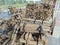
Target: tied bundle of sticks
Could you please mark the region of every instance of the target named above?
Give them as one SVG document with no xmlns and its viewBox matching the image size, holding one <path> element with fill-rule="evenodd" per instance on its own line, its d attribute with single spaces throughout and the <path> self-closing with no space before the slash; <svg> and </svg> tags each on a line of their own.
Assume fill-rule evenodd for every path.
<svg viewBox="0 0 60 45">
<path fill-rule="evenodd" d="M 25 17 L 29 18 L 33 18 L 33 19 L 37 16 L 35 15 L 39 15 L 38 5 L 36 4 L 27 4 L 26 8 L 26 12 Z"/>
<path fill-rule="evenodd" d="M 17 13 L 16 12 L 16 7 L 11 7 L 13 6 L 7 8 L 9 9 L 9 10 L 11 14 Z"/>
<path fill-rule="evenodd" d="M 21 8 L 17 9 L 15 8 L 17 7 L 12 6 L 10 7 L 8 7 L 8 8 L 10 12 L 10 14 L 17 14 L 22 13 L 22 9 Z"/>
<path fill-rule="evenodd" d="M 26 12 L 25 17 L 29 18 L 33 19 L 31 18 L 39 20 L 41 19 L 42 20 L 46 20 L 47 18 L 52 16 L 53 10 L 53 6 L 48 4 L 43 4 L 41 3 L 40 5 L 34 4 L 28 4 L 26 8 Z"/>
<path fill-rule="evenodd" d="M 49 20 L 47 19 L 53 15 L 53 6 L 48 4 L 40 4 L 38 8 L 39 10 L 39 14 L 41 15 L 39 15 L 41 20 Z"/>
<path fill-rule="evenodd" d="M 40 9 L 40 13 L 42 11 L 45 16 L 42 16 L 45 17 L 44 20 L 49 20 L 49 18 L 53 18 L 53 13 L 54 9 L 53 9 L 55 6 L 56 0 L 41 0 L 42 2 L 40 3 L 42 3 L 40 7 L 41 7 Z M 43 5 L 44 6 L 42 6 L 42 5 Z M 43 17 L 41 17 L 41 18 L 42 18 Z"/>
</svg>

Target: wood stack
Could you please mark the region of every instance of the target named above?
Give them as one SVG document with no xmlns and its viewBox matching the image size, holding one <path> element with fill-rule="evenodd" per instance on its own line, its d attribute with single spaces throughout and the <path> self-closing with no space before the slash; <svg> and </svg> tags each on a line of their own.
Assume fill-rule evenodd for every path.
<svg viewBox="0 0 60 45">
<path fill-rule="evenodd" d="M 24 31 L 25 30 L 25 33 L 22 34 L 21 38 L 20 38 L 20 43 L 25 43 L 25 45 L 36 45 L 37 44 L 37 45 L 40 45 L 42 43 L 43 45 L 48 45 L 48 38 L 47 37 L 48 35 L 51 36 L 52 35 L 51 32 L 52 32 L 52 29 L 51 29 L 52 28 L 52 23 L 54 22 L 52 21 L 53 20 L 53 17 L 52 16 L 53 16 L 53 10 L 54 10 L 54 1 L 53 0 L 51 0 L 51 2 L 49 3 L 49 1 L 48 0 L 45 0 L 46 1 L 40 4 L 40 5 L 37 5 L 37 4 L 28 4 L 26 8 L 26 14 L 25 14 L 26 19 L 24 18 L 25 22 L 27 19 L 28 21 L 33 21 L 33 19 L 36 19 L 36 22 L 37 20 L 43 20 L 43 24 L 42 23 L 43 31 L 41 37 L 38 38 L 39 41 L 38 41 L 38 44 L 37 44 L 37 38 L 39 36 L 39 31 L 37 29 L 39 27 L 40 22 L 38 24 L 34 24 L 34 23 L 29 23 L 25 25 Z M 21 25 L 21 28 L 23 28 L 23 26 Z M 25 36 L 25 39 L 23 38 Z M 51 5 L 50 3 L 52 3 Z M 40 44 L 39 42 L 41 42 Z M 47 3 L 44 3 L 47 2 Z M 26 44 L 26 43 L 28 43 Z M 49 4 L 48 4 L 49 3 Z M 42 21 L 41 21 L 42 22 Z M 22 29 L 21 29 L 22 30 Z M 36 37 L 37 36 L 37 37 Z M 33 42 L 33 43 L 32 42 Z M 22 44 L 21 45 L 22 45 Z"/>
<path fill-rule="evenodd" d="M 16 12 L 16 7 L 12 7 L 12 6 L 8 8 L 11 14 L 17 13 Z"/>
<path fill-rule="evenodd" d="M 34 19 L 36 15 L 39 15 L 38 6 L 37 4 L 28 4 L 26 7 L 26 12 L 25 16 L 28 18 L 33 18 Z"/>
<path fill-rule="evenodd" d="M 53 7 L 48 4 L 40 4 L 39 8 L 40 18 L 40 19 L 45 20 L 46 20 L 52 16 L 53 14 L 52 15 L 53 11 Z"/>
<path fill-rule="evenodd" d="M 44 44 L 47 45 L 48 44 L 48 40 L 45 35 L 47 33 L 46 28 L 45 31 L 41 32 L 41 39 L 39 35 L 39 30 L 37 30 L 39 26 L 39 24 L 32 24 L 32 23 L 27 23 L 25 24 L 25 27 L 23 26 L 24 24 L 21 24 L 20 28 L 21 27 L 20 32 L 22 31 L 22 32 L 25 32 L 21 35 L 21 38 L 20 38 L 20 43 L 22 43 L 21 45 L 24 43 L 25 45 L 36 45 L 36 44 L 42 44 L 42 45 Z M 39 41 L 37 42 L 37 40 Z M 23 27 L 24 27 L 24 30 Z M 48 30 L 49 31 L 49 29 Z M 28 43 L 26 44 L 26 43 Z M 49 25 L 48 25 L 49 26 Z M 45 28 L 45 27 L 44 27 Z M 49 27 L 48 27 L 49 28 Z M 45 33 L 44 33 L 45 32 Z M 46 40 L 47 40 L 47 41 Z M 32 43 L 33 42 L 33 43 Z"/>
<path fill-rule="evenodd" d="M 52 24 L 53 23 L 52 20 L 54 19 L 52 17 L 53 16 L 53 8 L 54 8 L 53 5 L 47 4 L 47 3 L 45 3 L 45 2 L 49 2 L 48 0 L 46 0 L 44 3 L 42 3 L 38 5 L 38 4 L 28 4 L 26 8 L 26 14 L 25 14 L 25 18 L 21 17 L 21 15 L 19 14 L 20 13 L 20 11 L 17 11 L 17 13 L 16 13 L 16 8 L 14 7 L 14 8 L 11 8 L 10 12 L 11 12 L 11 14 L 16 13 L 16 15 L 11 16 L 11 19 L 9 20 L 8 24 L 10 26 L 9 28 L 12 27 L 13 28 L 12 30 L 15 30 L 14 27 L 17 24 L 16 28 L 19 28 L 17 31 L 18 33 L 16 34 L 13 31 L 11 33 L 14 33 L 9 35 L 13 36 L 11 37 L 13 43 L 14 41 L 16 42 L 17 40 L 20 42 L 20 45 L 40 45 L 41 44 L 41 45 L 48 45 L 48 38 L 47 37 L 48 34 L 50 36 L 52 31 L 53 31 L 51 30 Z M 38 23 L 34 23 L 34 21 Z M 18 37 L 15 37 L 15 35 Z M 35 19 L 37 20 L 35 21 Z M 11 27 L 10 25 L 12 25 Z M 13 39 L 12 37 L 14 37 Z M 12 11 L 12 10 L 14 10 Z M 52 19 L 50 20 L 50 19 Z M 16 40 L 16 41 L 15 41 Z M 41 43 L 42 43 L 42 44 Z M 13 45 L 13 44 L 12 45 Z"/>
<path fill-rule="evenodd" d="M 53 16 L 53 12 L 55 5 L 56 0 L 42 0 L 41 4 L 39 4 L 39 5 L 34 3 L 32 4 L 27 4 L 26 8 L 26 12 L 25 17 L 30 18 L 36 19 L 41 20 L 39 19 L 44 20 L 48 20 L 49 17 Z"/>
<path fill-rule="evenodd" d="M 21 8 L 17 9 L 18 8 L 12 6 L 8 8 L 10 12 L 11 15 L 16 14 L 17 15 L 21 15 L 22 13 L 22 9 Z"/>
</svg>

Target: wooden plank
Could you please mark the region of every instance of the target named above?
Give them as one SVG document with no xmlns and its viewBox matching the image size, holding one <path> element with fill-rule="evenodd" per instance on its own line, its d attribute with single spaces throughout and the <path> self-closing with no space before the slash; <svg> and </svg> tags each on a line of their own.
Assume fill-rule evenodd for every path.
<svg viewBox="0 0 60 45">
<path fill-rule="evenodd" d="M 27 21 L 32 21 L 33 23 L 34 19 L 28 18 L 22 18 L 23 22 L 24 20 Z M 38 22 L 42 22 L 42 20 L 35 20 Z"/>
<path fill-rule="evenodd" d="M 20 39 L 21 44 L 22 43 L 26 43 L 26 40 L 25 40 L 21 38 Z"/>
</svg>

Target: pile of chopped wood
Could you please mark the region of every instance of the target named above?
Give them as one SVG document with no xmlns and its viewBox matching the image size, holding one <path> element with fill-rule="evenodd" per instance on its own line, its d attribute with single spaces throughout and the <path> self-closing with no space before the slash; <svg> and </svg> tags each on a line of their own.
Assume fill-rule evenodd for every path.
<svg viewBox="0 0 60 45">
<path fill-rule="evenodd" d="M 51 6 L 51 4 L 47 3 L 35 4 L 36 3 L 31 4 L 27 4 L 26 8 L 26 12 L 25 17 L 33 19 L 41 20 L 39 19 L 44 20 L 49 20 L 50 16 L 52 19 L 53 14 L 53 10 L 55 9 L 53 9 L 55 5 L 52 5 L 54 4 L 56 3 L 53 1 L 49 1 L 54 3 L 52 4 Z"/>
<path fill-rule="evenodd" d="M 40 4 L 38 8 L 39 9 L 39 13 L 40 15 L 39 16 L 41 20 L 46 20 L 48 18 L 52 17 L 53 13 L 53 6 L 52 6 L 48 4 Z M 37 16 L 37 18 L 38 18 L 38 17 Z"/>
<path fill-rule="evenodd" d="M 51 36 L 53 32 L 53 25 L 54 27 L 53 23 L 52 19 L 53 20 L 52 18 L 53 14 L 53 10 L 54 6 L 46 3 L 40 3 L 42 4 L 37 5 L 39 4 L 27 4 L 26 8 L 26 12 L 27 13 L 23 15 L 22 14 L 22 18 L 20 14 L 19 16 L 19 14 L 21 11 L 18 10 L 17 11 L 15 7 L 11 7 L 10 10 L 11 14 L 15 13 L 15 15 L 12 15 L 10 20 L 9 20 L 7 24 L 8 24 L 9 29 L 7 30 L 11 30 L 13 34 L 11 34 L 11 38 L 12 42 L 11 45 L 12 43 L 16 44 L 13 42 L 18 42 L 19 40 L 20 45 L 39 45 L 42 43 L 42 45 L 48 45 L 48 37 L 47 39 L 48 35 Z M 25 18 L 23 18 L 24 15 L 25 15 Z M 20 10 L 21 10 L 21 9 L 20 8 Z M 43 22 L 43 20 L 44 20 L 44 21 Z M 46 20 L 47 20 L 47 21 L 46 22 Z M 4 20 L 4 22 L 5 22 L 5 21 Z M 33 43 L 32 44 L 32 42 L 33 42 Z M 23 44 L 21 44 L 21 43 L 22 43 Z M 17 14 L 17 13 L 18 13 L 18 14 Z"/>
<path fill-rule="evenodd" d="M 13 6 L 7 8 L 9 9 L 9 10 L 11 14 L 17 13 L 16 12 L 16 7 L 11 7 Z"/>
<path fill-rule="evenodd" d="M 18 14 L 22 13 L 22 9 L 21 8 L 17 9 L 16 7 L 12 6 L 10 7 L 8 7 L 8 8 L 10 12 L 10 14 Z"/>
<path fill-rule="evenodd" d="M 37 4 L 28 4 L 26 7 L 26 12 L 25 16 L 28 18 L 35 18 L 36 15 L 39 15 L 38 6 Z"/>
</svg>

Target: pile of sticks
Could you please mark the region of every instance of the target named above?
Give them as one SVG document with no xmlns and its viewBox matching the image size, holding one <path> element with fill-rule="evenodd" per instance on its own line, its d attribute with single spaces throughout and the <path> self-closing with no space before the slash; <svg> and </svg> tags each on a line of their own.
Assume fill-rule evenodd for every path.
<svg viewBox="0 0 60 45">
<path fill-rule="evenodd" d="M 36 15 L 39 15 L 38 6 L 37 4 L 28 4 L 26 7 L 26 12 L 25 16 L 29 18 L 35 18 Z"/>
<path fill-rule="evenodd" d="M 39 4 L 41 5 L 35 4 L 27 4 L 26 8 L 26 12 L 25 17 L 33 19 L 36 19 L 41 20 L 39 19 L 43 20 L 47 20 L 48 18 L 53 16 L 53 11 L 54 5 L 47 4 L 43 3 Z"/>
<path fill-rule="evenodd" d="M 50 17 L 52 17 L 53 13 L 53 6 L 52 6 L 48 4 L 39 4 L 41 5 L 37 8 L 39 8 L 40 18 L 40 19 L 45 20 Z"/>
<path fill-rule="evenodd" d="M 42 42 L 42 45 L 48 45 L 48 37 L 47 39 L 48 35 L 51 36 L 52 34 L 51 33 L 53 29 L 51 28 L 53 28 L 52 25 L 53 21 L 50 25 L 49 22 L 50 21 L 45 21 L 45 22 L 41 20 L 50 20 L 48 19 L 52 18 L 53 14 L 53 10 L 54 6 L 49 4 L 43 3 L 40 4 L 39 5 L 37 4 L 27 4 L 26 9 L 26 11 L 25 18 L 21 17 L 22 16 L 18 14 L 22 11 L 17 11 L 15 7 L 13 7 L 9 8 L 11 13 L 12 14 L 16 13 L 15 14 L 17 15 L 12 15 L 11 18 L 8 22 L 9 23 L 7 23 L 9 28 L 8 31 L 10 29 L 12 31 L 11 38 L 12 42 L 11 45 L 15 44 L 17 42 L 21 43 L 18 45 L 40 45 Z M 35 20 L 36 20 L 36 21 L 35 22 Z M 32 24 L 32 22 L 33 22 L 33 23 Z M 39 23 L 36 23 L 37 22 Z M 32 44 L 32 42 L 33 42 L 33 43 Z"/>
<path fill-rule="evenodd" d="M 22 9 L 21 8 L 17 9 L 16 7 L 12 6 L 8 7 L 8 8 L 10 12 L 10 14 L 15 14 L 22 13 Z"/>
</svg>

